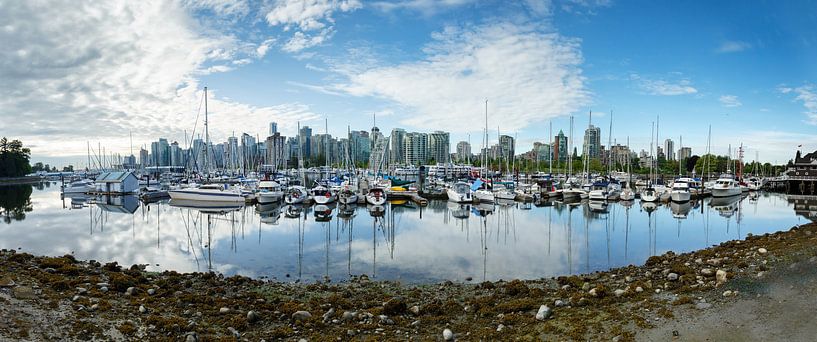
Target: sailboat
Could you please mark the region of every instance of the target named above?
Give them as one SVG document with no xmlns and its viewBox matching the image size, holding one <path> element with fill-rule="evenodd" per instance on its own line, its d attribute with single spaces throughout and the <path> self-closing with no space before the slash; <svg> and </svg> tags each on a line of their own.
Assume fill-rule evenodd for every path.
<svg viewBox="0 0 817 342">
<path fill-rule="evenodd" d="M 621 201 L 629 201 L 634 200 L 635 194 L 632 190 L 632 180 L 631 167 L 630 169 L 631 163 L 631 159 L 629 155 L 627 157 L 627 174 L 629 178 L 625 188 L 623 188 L 619 196 Z M 629 151 L 629 135 L 627 138 L 627 151 Z"/>
<path fill-rule="evenodd" d="M 208 184 L 195 188 L 187 188 L 171 190 L 168 193 L 172 200 L 199 201 L 226 202 L 245 202 L 245 198 L 242 195 L 240 189 L 219 184 Z M 205 119 L 204 123 L 206 140 L 205 138 L 204 171 L 209 177 L 208 160 L 210 146 L 208 121 L 207 92 L 207 87 L 204 88 Z"/>
</svg>

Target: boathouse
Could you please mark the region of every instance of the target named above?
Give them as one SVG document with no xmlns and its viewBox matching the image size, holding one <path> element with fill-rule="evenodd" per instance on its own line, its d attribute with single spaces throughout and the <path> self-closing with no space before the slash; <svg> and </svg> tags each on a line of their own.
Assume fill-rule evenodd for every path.
<svg viewBox="0 0 817 342">
<path fill-rule="evenodd" d="M 127 172 L 119 171 L 117 172 L 106 172 L 102 173 L 96 178 L 95 182 L 97 185 L 97 191 L 102 193 L 115 194 L 124 194 L 135 193 L 138 189 L 138 179 L 133 172 Z"/>
<path fill-rule="evenodd" d="M 788 182 L 787 185 L 789 193 L 812 194 L 817 194 L 815 191 L 815 187 L 817 183 L 817 151 L 810 153 L 801 156 L 801 152 L 798 150 L 793 163 L 787 173 Z"/>
</svg>

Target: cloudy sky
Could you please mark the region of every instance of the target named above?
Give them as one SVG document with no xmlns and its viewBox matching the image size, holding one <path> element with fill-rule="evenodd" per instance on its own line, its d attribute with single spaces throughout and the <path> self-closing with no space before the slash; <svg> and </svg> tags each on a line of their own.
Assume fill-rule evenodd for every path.
<svg viewBox="0 0 817 342">
<path fill-rule="evenodd" d="M 579 0 L 546 1 L 408 0 L 374 1 L 357 0 L 18 1 L 0 1 L 0 135 L 21 139 L 33 149 L 34 160 L 84 165 L 87 144 L 128 155 L 131 132 L 135 149 L 163 136 L 184 145 L 185 135 L 202 133 L 201 91 L 208 86 L 211 140 L 224 141 L 232 132 L 266 136 L 269 121 L 276 121 L 284 135 L 293 135 L 298 121 L 320 133 L 327 117 L 332 135 L 345 134 L 346 128 L 370 130 L 374 112 L 381 131 L 400 126 L 411 131 L 448 130 L 453 142 L 470 139 L 477 148 L 481 143 L 486 98 L 492 139 L 497 131 L 518 135 L 518 150 L 528 150 L 532 142 L 547 139 L 549 124 L 568 133 L 570 114 L 575 116 L 577 134 L 587 126 L 590 110 L 606 145 L 612 111 L 612 139 L 622 144 L 629 137 L 634 149 L 649 149 L 652 122 L 660 116 L 659 137 L 680 140 L 699 154 L 706 148 L 707 127 L 712 124 L 712 150 L 724 154 L 728 146 L 746 145 L 748 159 L 785 162 L 800 143 L 809 151 L 817 148 L 817 5 L 803 1 L 767 2 L 690 2 Z"/>
</svg>

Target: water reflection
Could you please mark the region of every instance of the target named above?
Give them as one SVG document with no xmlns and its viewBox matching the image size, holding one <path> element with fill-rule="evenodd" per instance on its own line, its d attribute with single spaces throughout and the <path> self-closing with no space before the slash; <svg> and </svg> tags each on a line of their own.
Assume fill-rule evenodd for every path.
<svg viewBox="0 0 817 342">
<path fill-rule="evenodd" d="M 0 215 L 2 215 L 4 222 L 9 224 L 13 221 L 23 221 L 26 217 L 26 213 L 32 211 L 33 209 L 30 199 L 32 192 L 32 185 L 9 185 L 7 186 L 0 186 Z"/>
<path fill-rule="evenodd" d="M 366 274 L 373 278 L 420 282 L 473 279 L 488 280 L 543 277 L 594 271 L 644 262 L 648 257 L 670 250 L 680 252 L 703 248 L 723 241 L 792 227 L 802 217 L 817 211 L 814 199 L 763 193 L 729 199 L 708 199 L 680 204 L 645 203 L 637 201 L 614 203 L 574 202 L 471 204 L 432 201 L 425 208 L 406 201 L 393 201 L 383 206 L 332 205 L 312 206 L 270 204 L 250 206 L 232 203 L 213 203 L 203 206 L 197 203 L 170 201 L 142 204 L 130 197 L 60 198 L 58 187 L 16 188 L 12 197 L 8 188 L 0 188 L 4 218 L 23 210 L 25 222 L 10 220 L 0 230 L 0 248 L 20 248 L 39 254 L 55 255 L 73 252 L 78 258 L 150 265 L 148 270 L 211 271 L 290 281 L 343 280 L 354 274 Z"/>
</svg>

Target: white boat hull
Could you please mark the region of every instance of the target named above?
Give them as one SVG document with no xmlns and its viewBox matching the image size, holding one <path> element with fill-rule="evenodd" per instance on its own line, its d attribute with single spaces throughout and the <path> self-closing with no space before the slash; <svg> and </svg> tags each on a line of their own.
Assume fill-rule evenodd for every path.
<svg viewBox="0 0 817 342">
<path fill-rule="evenodd" d="M 273 203 L 280 201 L 283 197 L 283 192 L 279 191 L 271 191 L 269 192 L 259 192 L 257 195 L 257 199 L 258 203 L 264 204 Z"/>
<path fill-rule="evenodd" d="M 493 195 L 496 199 L 507 200 L 515 200 L 516 196 L 516 193 L 508 191 L 499 191 Z"/>
<path fill-rule="evenodd" d="M 495 198 L 494 194 L 491 191 L 481 189 L 479 190 L 474 191 L 473 196 L 481 202 L 490 203 L 494 202 Z"/>
<path fill-rule="evenodd" d="M 672 191 L 670 195 L 671 195 L 671 201 L 676 203 L 680 203 L 687 202 L 690 200 L 691 196 L 690 192 L 686 191 Z"/>
<path fill-rule="evenodd" d="M 338 198 L 338 202 L 342 204 L 356 204 L 358 201 L 358 195 L 356 194 L 350 194 L 348 195 L 340 195 Z"/>
<path fill-rule="evenodd" d="M 590 200 L 598 201 L 602 201 L 607 200 L 608 197 L 606 192 L 602 190 L 593 190 L 589 192 L 588 196 Z"/>
<path fill-rule="evenodd" d="M 713 197 L 727 197 L 736 196 L 741 194 L 741 189 L 737 187 L 729 188 L 716 188 L 718 187 L 711 189 L 711 193 Z"/>
<path fill-rule="evenodd" d="M 447 189 L 448 200 L 453 202 L 462 203 L 472 202 L 473 200 L 471 194 L 472 193 L 459 193 L 455 191 L 452 189 Z"/>
<path fill-rule="evenodd" d="M 328 204 L 333 202 L 337 199 L 336 195 L 331 195 L 329 196 L 313 196 L 313 200 L 314 200 L 316 204 Z"/>
<path fill-rule="evenodd" d="M 245 198 L 240 193 L 224 190 L 198 189 L 189 189 L 172 190 L 168 192 L 172 200 L 193 201 L 231 202 L 245 202 Z"/>
<path fill-rule="evenodd" d="M 627 201 L 634 200 L 635 196 L 635 194 L 631 191 L 622 191 L 620 195 L 619 196 L 620 200 L 625 201 Z"/>
</svg>

